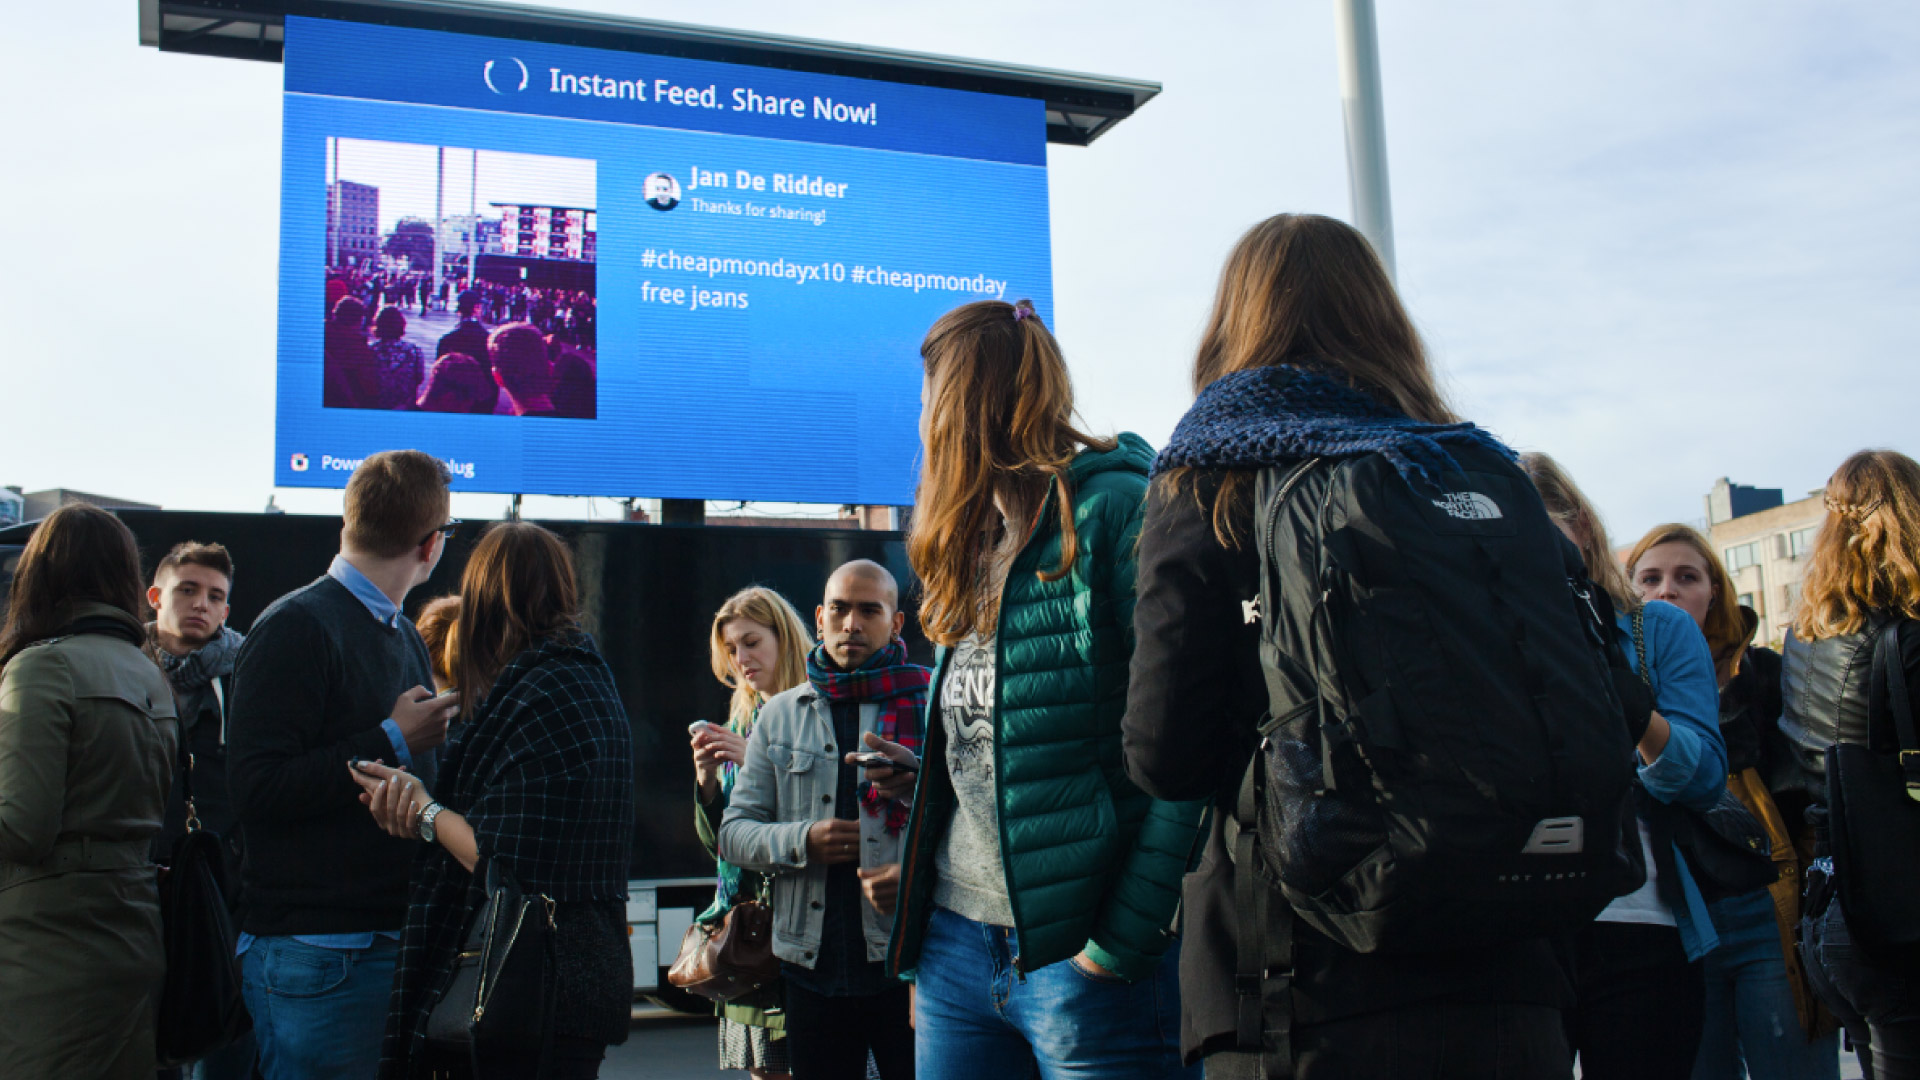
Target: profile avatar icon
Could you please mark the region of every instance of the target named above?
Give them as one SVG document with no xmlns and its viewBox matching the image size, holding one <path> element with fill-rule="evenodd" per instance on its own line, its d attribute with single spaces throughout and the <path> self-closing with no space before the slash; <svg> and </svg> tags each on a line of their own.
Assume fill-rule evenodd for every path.
<svg viewBox="0 0 1920 1080">
<path fill-rule="evenodd" d="M 664 172 L 658 172 L 648 176 L 644 183 L 644 188 L 647 204 L 659 211 L 668 211 L 677 206 L 681 195 L 681 188 L 674 177 Z"/>
</svg>

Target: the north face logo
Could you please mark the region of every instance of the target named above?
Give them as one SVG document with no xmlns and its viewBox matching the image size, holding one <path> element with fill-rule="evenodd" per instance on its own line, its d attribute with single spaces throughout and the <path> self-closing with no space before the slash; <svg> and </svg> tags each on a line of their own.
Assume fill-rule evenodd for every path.
<svg viewBox="0 0 1920 1080">
<path fill-rule="evenodd" d="M 1489 496 L 1476 492 L 1450 493 L 1433 501 L 1434 505 L 1453 517 L 1466 520 L 1495 520 L 1503 517 L 1500 507 Z"/>
</svg>

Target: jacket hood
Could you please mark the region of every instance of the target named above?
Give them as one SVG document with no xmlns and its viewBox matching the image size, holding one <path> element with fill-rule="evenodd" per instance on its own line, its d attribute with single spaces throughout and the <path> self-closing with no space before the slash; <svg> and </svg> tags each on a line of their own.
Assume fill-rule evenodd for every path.
<svg viewBox="0 0 1920 1080">
<path fill-rule="evenodd" d="M 1072 462 L 1069 469 L 1069 476 L 1075 485 L 1081 484 L 1094 475 L 1111 472 L 1130 472 L 1146 477 L 1154 461 L 1155 451 L 1141 436 L 1131 432 L 1122 432 L 1116 438 L 1117 445 L 1110 451 L 1087 449 L 1081 451 Z"/>
</svg>

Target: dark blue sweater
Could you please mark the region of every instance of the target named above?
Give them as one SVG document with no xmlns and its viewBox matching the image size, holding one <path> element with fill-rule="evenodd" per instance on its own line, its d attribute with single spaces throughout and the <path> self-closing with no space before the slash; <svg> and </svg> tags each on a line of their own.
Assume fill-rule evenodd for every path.
<svg viewBox="0 0 1920 1080">
<path fill-rule="evenodd" d="M 393 628 L 380 623 L 339 581 L 324 577 L 273 602 L 250 629 L 236 664 L 229 727 L 228 779 L 249 845 L 243 875 L 247 903 L 242 930 L 255 935 L 324 934 L 399 930 L 405 921 L 410 866 L 419 842 L 387 836 L 358 801 L 359 789 L 345 768 L 353 757 L 393 760 L 394 748 L 382 726 L 401 692 L 432 683 L 428 656 L 416 629 L 403 616 Z M 414 771 L 432 790 L 431 755 L 416 758 Z"/>
</svg>

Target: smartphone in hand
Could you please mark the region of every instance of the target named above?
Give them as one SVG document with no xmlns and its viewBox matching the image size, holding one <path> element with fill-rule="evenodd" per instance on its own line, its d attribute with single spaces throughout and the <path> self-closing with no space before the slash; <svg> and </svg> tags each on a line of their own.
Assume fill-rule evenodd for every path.
<svg viewBox="0 0 1920 1080">
<path fill-rule="evenodd" d="M 911 773 L 918 771 L 918 763 L 899 762 L 877 751 L 869 751 L 862 753 L 857 753 L 854 757 L 855 764 L 864 768 L 888 768 Z"/>
</svg>

